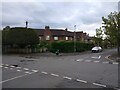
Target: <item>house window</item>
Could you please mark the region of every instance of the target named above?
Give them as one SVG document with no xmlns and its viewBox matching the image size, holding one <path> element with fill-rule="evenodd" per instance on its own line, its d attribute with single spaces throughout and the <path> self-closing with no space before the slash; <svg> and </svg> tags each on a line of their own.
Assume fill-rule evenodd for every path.
<svg viewBox="0 0 120 90">
<path fill-rule="evenodd" d="M 58 37 L 54 37 L 54 40 L 58 40 Z"/>
<path fill-rule="evenodd" d="M 42 37 L 40 35 L 39 40 L 42 40 Z"/>
<path fill-rule="evenodd" d="M 46 40 L 50 40 L 50 36 L 48 34 L 46 37 Z"/>
<path fill-rule="evenodd" d="M 71 36 L 70 40 L 72 41 L 73 39 Z"/>
<path fill-rule="evenodd" d="M 66 40 L 68 40 L 68 37 L 66 37 Z"/>
</svg>

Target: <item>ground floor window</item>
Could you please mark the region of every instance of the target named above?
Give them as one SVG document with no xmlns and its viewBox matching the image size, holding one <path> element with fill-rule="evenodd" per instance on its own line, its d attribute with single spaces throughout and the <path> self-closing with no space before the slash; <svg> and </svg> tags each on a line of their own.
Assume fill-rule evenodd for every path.
<svg viewBox="0 0 120 90">
<path fill-rule="evenodd" d="M 55 35 L 54 40 L 58 40 L 58 37 L 56 36 Z"/>
<path fill-rule="evenodd" d="M 50 40 L 50 36 L 48 34 L 46 37 L 46 40 Z"/>
</svg>

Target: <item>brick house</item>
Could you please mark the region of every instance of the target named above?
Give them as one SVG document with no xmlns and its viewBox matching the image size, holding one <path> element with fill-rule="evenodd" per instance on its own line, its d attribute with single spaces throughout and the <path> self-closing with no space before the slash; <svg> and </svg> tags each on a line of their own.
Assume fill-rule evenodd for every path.
<svg viewBox="0 0 120 90">
<path fill-rule="evenodd" d="M 71 32 L 67 30 L 67 27 L 64 31 L 64 29 L 50 29 L 50 27 L 49 26 L 45 26 L 45 29 L 35 29 L 37 32 L 39 36 L 40 41 L 46 41 L 50 42 L 57 41 L 74 41 L 74 36 L 76 36 L 76 41 L 86 41 L 84 42 L 88 41 L 89 37 L 86 33 L 83 33 L 83 31 L 79 32 Z"/>
</svg>

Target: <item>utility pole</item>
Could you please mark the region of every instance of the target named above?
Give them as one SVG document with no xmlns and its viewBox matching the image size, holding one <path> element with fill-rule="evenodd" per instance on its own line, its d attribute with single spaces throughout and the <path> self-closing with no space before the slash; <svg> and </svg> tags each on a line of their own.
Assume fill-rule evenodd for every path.
<svg viewBox="0 0 120 90">
<path fill-rule="evenodd" d="M 74 25 L 74 52 L 76 52 L 76 25 Z"/>
<path fill-rule="evenodd" d="M 118 22 L 117 35 L 118 35 L 117 40 L 117 44 L 118 52 L 118 56 L 120 56 L 120 35 L 119 37 L 120 33 L 120 24 L 119 26 L 120 22 L 119 14 L 120 14 L 118 11 Z"/>
</svg>

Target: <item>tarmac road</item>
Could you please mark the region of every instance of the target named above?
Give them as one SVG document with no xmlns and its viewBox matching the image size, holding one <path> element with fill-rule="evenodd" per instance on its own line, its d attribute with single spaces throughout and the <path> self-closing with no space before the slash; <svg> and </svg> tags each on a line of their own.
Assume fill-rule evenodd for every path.
<svg viewBox="0 0 120 90">
<path fill-rule="evenodd" d="M 49 54 L 45 55 L 29 55 L 30 56 L 34 57 L 29 59 L 27 54 L 27 58 L 26 59 L 26 55 L 3 55 L 3 63 L 4 64 L 0 65 L 0 70 L 1 68 L 3 72 L 2 75 L 2 80 L 0 83 L 0 85 L 1 83 L 3 88 L 119 88 L 118 85 L 118 63 L 109 61 L 105 58 L 106 56 L 111 54 L 117 50 L 115 49 L 104 50 L 103 52 L 99 53 L 86 53 L 78 55 L 64 55 L 58 56 Z"/>
</svg>

